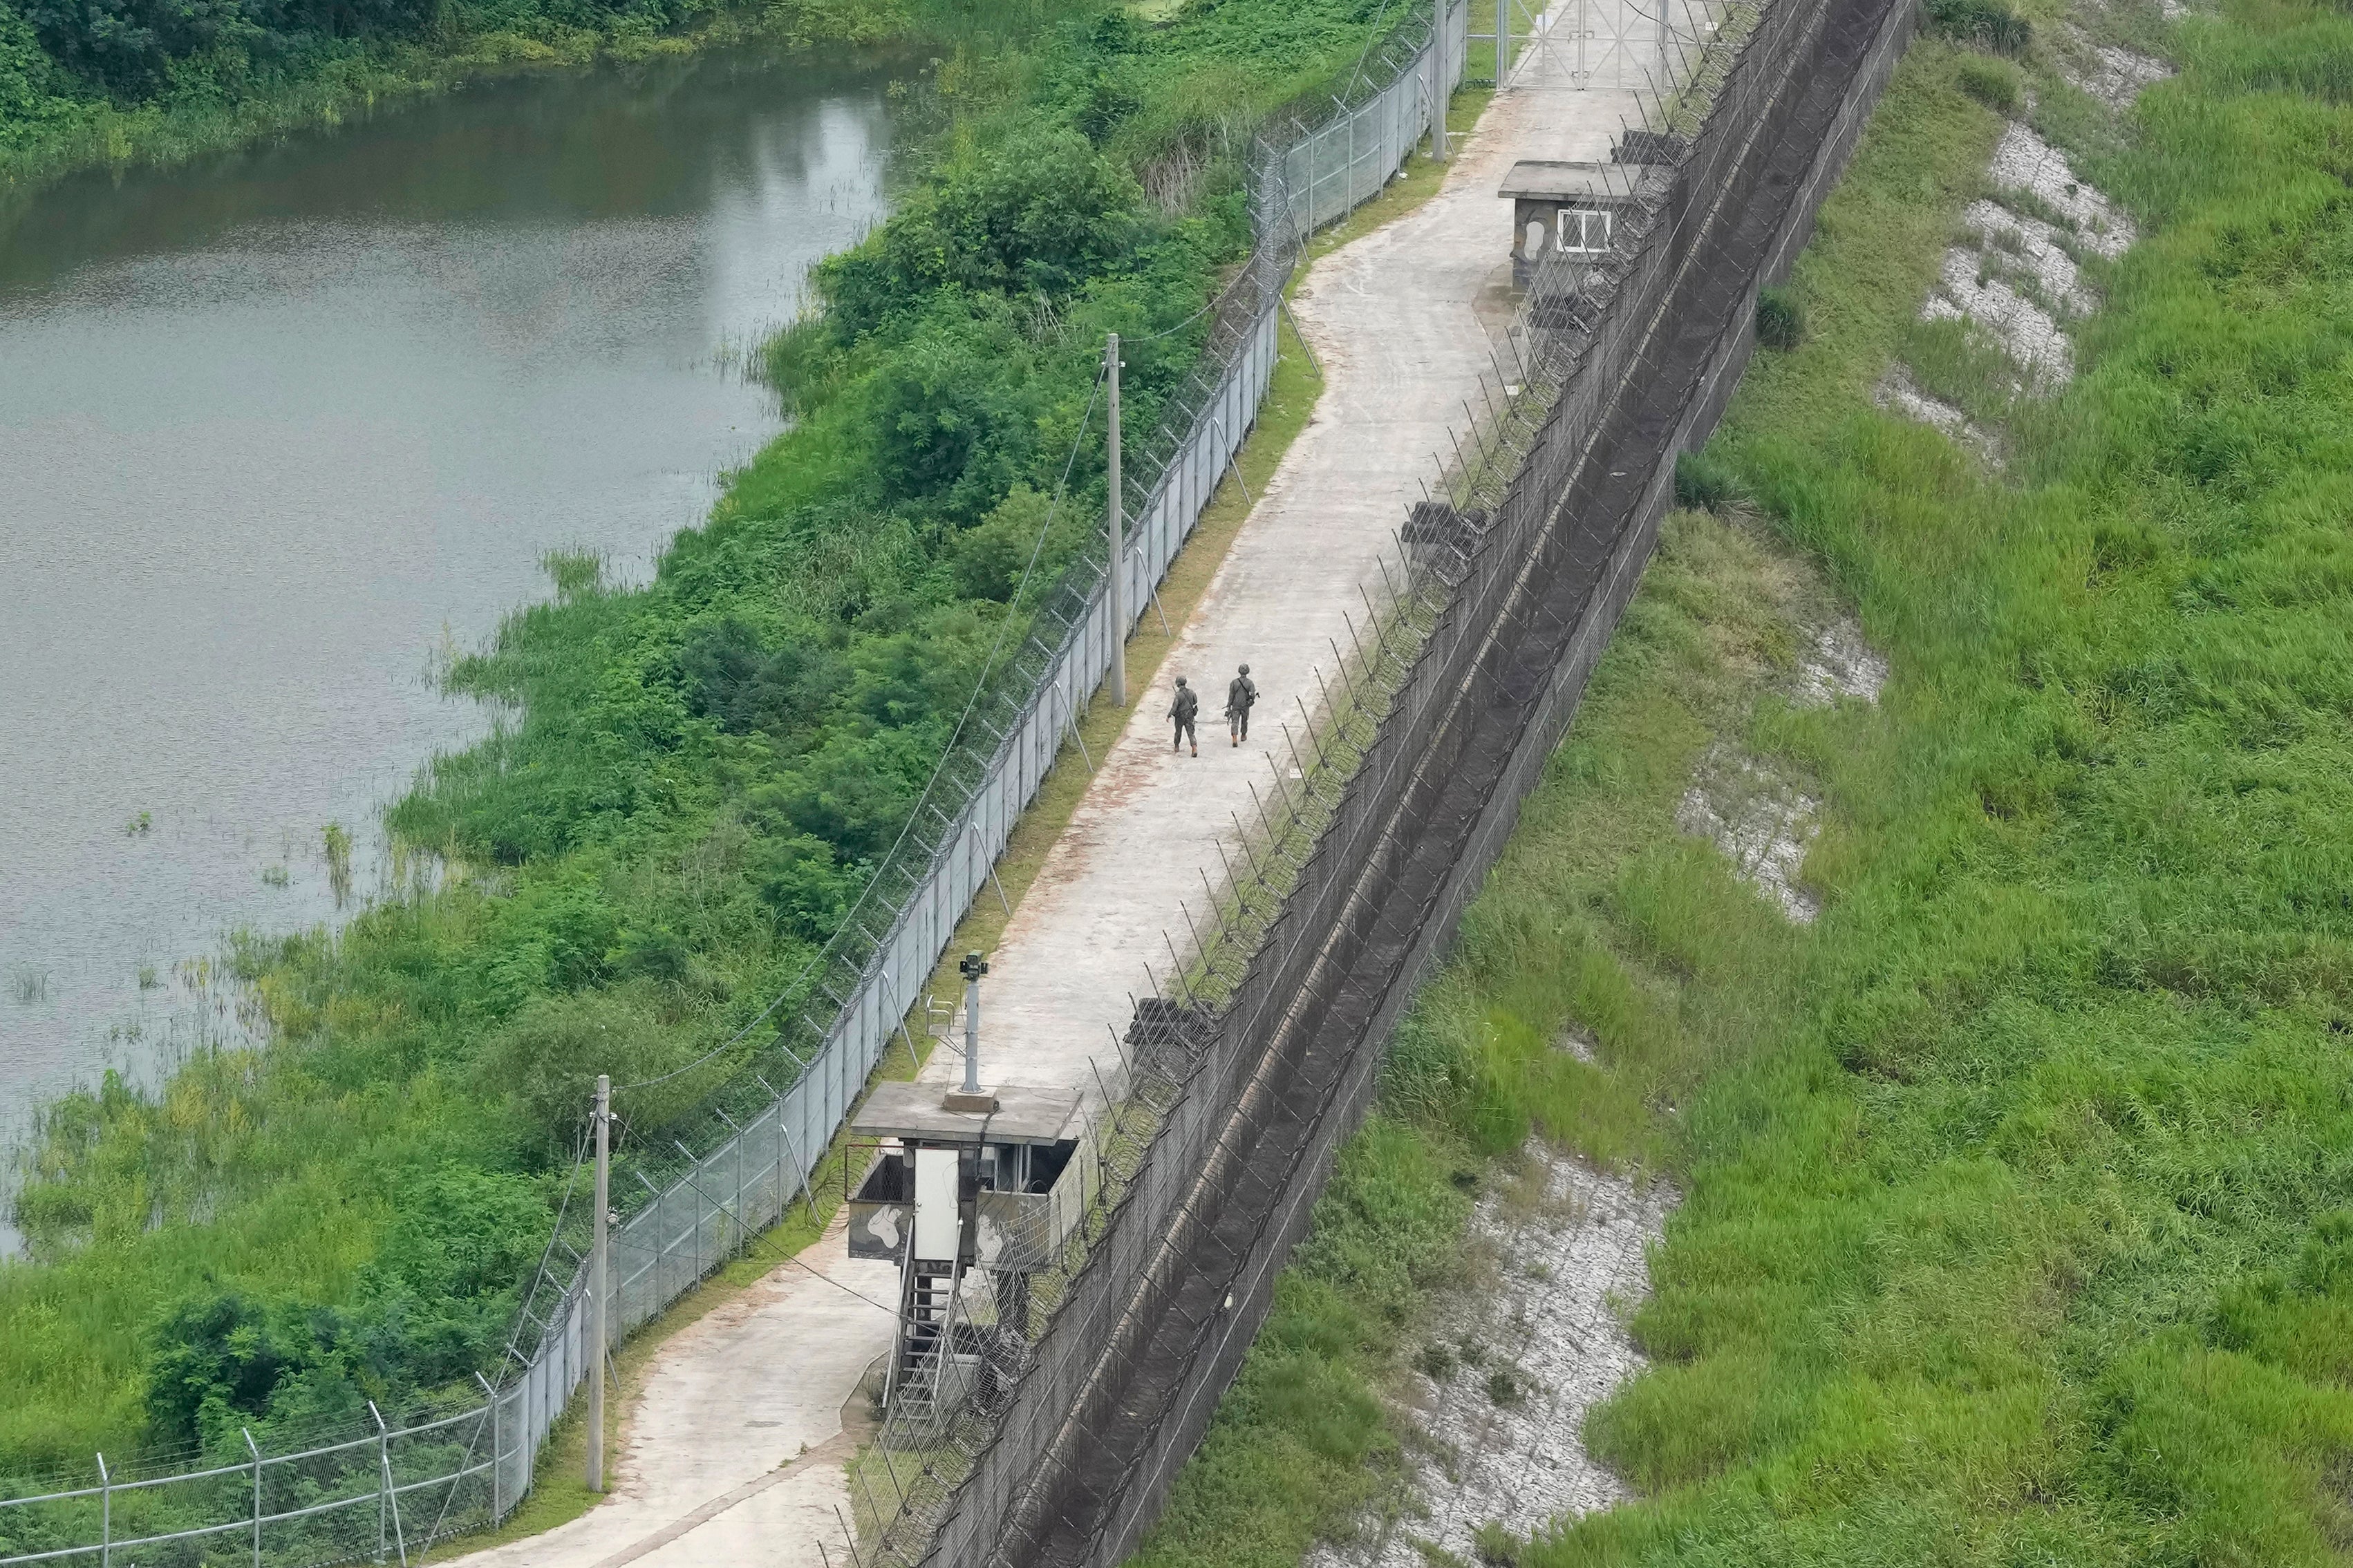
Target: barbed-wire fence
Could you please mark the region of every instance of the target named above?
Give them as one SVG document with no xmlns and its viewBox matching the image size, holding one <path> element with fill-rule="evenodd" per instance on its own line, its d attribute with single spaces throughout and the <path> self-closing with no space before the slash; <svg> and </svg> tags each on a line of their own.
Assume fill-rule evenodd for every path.
<svg viewBox="0 0 2353 1568">
<path fill-rule="evenodd" d="M 1125 468 L 1129 626 L 1112 626 L 1105 552 L 1088 552 L 1043 594 L 1018 643 L 979 688 L 890 852 L 807 973 L 703 1061 L 722 1080 L 689 1112 L 633 1129 L 617 1192 L 610 1340 L 618 1344 L 808 1196 L 818 1166 L 953 935 L 1106 672 L 1115 635 L 1124 638 L 1239 452 L 1273 375 L 1282 297 L 1307 237 L 1382 190 L 1443 110 L 1431 83 L 1460 77 L 1466 10 L 1455 5 L 1440 49 L 1420 6 L 1369 47 L 1343 92 L 1281 115 L 1254 140 L 1249 166 L 1255 243 L 1247 261 L 1206 312 L 1201 352 Z M 519 1308 L 501 1376 L 385 1410 L 237 1429 L 244 1458 L 214 1445 L 146 1453 L 126 1466 L 96 1456 L 89 1474 L 0 1478 L 0 1568 L 43 1563 L 216 1568 L 233 1552 L 261 1568 L 313 1568 L 361 1559 L 406 1562 L 432 1543 L 502 1520 L 531 1489 L 540 1448 L 594 1362 L 585 1295 L 591 1219 L 576 1162 L 548 1243 Z"/>
<path fill-rule="evenodd" d="M 1238 1366 L 1344 1136 L 1368 1105 L 1385 1037 L 1500 849 L 1636 584 L 1672 497 L 1673 458 L 1711 429 L 1750 350 L 1757 289 L 1785 271 L 1915 25 L 1912 0 L 1732 0 L 1717 8 L 1626 131 L 1604 183 L 1622 219 L 1607 255 L 1546 255 L 1450 453 L 1433 460 L 1435 493 L 1401 520 L 1397 553 L 1334 659 L 1321 710 L 1291 730 L 1223 880 L 1184 917 L 1193 952 L 1145 994 L 1120 1043 L 1122 1089 L 1084 1132 L 1050 1232 L 1019 1250 L 1058 1247 L 1050 1268 L 1018 1277 L 977 1267 L 959 1276 L 946 1344 L 955 1397 L 894 1416 L 850 1469 L 859 1568 L 937 1563 L 1108 1567 L 1133 1547 Z"/>
</svg>

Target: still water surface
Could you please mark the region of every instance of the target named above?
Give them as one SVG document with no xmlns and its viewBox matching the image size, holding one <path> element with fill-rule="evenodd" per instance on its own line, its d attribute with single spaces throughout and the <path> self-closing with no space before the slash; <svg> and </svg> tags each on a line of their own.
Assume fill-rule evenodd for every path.
<svg viewBox="0 0 2353 1568">
<path fill-rule="evenodd" d="M 717 58 L 632 72 L 517 79 L 173 173 L 88 178 L 50 191 L 0 236 L 0 1136 L 23 1130 L 31 1107 L 113 1065 L 147 1078 L 195 1039 L 235 1026 L 188 962 L 218 952 L 227 930 L 289 931 L 335 914 L 322 834 L 331 821 L 353 830 L 358 898 L 382 877 L 377 814 L 430 753 L 482 733 L 489 716 L 439 693 L 435 674 L 451 650 L 480 646 L 508 610 L 547 593 L 542 553 L 586 547 L 638 578 L 668 538 L 707 510 L 718 475 L 779 428 L 773 397 L 733 369 L 736 353 L 793 313 L 810 262 L 855 240 L 880 215 L 889 124 L 878 74 Z"/>
</svg>

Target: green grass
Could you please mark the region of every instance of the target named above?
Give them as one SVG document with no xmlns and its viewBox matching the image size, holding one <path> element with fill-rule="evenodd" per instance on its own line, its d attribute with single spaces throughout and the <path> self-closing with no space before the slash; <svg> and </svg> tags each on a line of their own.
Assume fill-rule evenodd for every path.
<svg viewBox="0 0 2353 1568">
<path fill-rule="evenodd" d="M 2105 132 L 2032 55 L 2040 124 L 2146 226 L 2079 339 L 2082 375 L 2046 405 L 1981 405 L 2007 421 L 2008 475 L 1868 405 L 1869 386 L 1916 338 L 1912 318 L 2000 124 L 1949 45 L 1919 45 L 1901 68 L 1791 285 L 1810 322 L 1802 347 L 1758 356 L 1711 452 L 1760 504 L 1770 533 L 1682 513 L 1444 973 L 1419 998 L 1393 1050 L 1378 1117 L 1348 1152 L 1244 1372 L 1140 1562 L 1280 1563 L 1383 1499 L 1398 1438 L 1377 1402 L 1454 1233 L 1380 1220 L 1451 1201 L 1457 1172 L 1485 1180 L 1525 1130 L 1630 1172 L 1672 1173 L 1685 1188 L 1633 1331 L 1654 1364 L 1588 1423 L 1587 1438 L 1644 1500 L 1539 1536 L 1520 1563 L 2334 1563 L 2353 1538 L 2353 1068 L 2351 647 L 2353 214 L 2338 174 L 2353 117 L 2353 26 L 2337 10 L 2259 0 L 2178 29 L 2181 79 L 2149 91 L 2126 138 Z M 1826 820 L 1804 873 L 1827 907 L 1813 928 L 1788 927 L 1672 821 L 1695 757 L 1717 740 L 1745 746 L 1814 785 Z M 1854 605 L 1895 676 L 1877 710 L 1798 710 L 1773 693 L 1792 656 L 1794 562 Z M 1599 1044 L 1594 1068 L 1548 1047 L 1573 1023 Z"/>
</svg>

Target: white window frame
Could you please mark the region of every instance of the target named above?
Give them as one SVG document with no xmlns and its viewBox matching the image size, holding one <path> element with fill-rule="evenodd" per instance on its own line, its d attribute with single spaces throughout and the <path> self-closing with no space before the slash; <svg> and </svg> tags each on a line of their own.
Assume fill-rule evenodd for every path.
<svg viewBox="0 0 2353 1568">
<path fill-rule="evenodd" d="M 1610 248 L 1613 214 L 1605 209 L 1582 209 L 1565 207 L 1556 210 L 1556 247 L 1565 254 L 1606 254 Z"/>
</svg>

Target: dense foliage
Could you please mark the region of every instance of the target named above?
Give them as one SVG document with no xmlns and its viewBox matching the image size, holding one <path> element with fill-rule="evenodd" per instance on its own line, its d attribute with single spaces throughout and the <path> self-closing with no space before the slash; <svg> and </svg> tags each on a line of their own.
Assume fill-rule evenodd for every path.
<svg viewBox="0 0 2353 1568">
<path fill-rule="evenodd" d="M 2036 121 L 2145 225 L 2078 336 L 2080 376 L 2046 405 L 2000 378 L 1923 364 L 1916 312 L 2000 128 L 1947 47 L 1915 46 L 1792 281 L 1813 331 L 1794 352 L 1760 354 L 1687 494 L 1761 512 L 1748 528 L 1680 517 L 1441 979 L 1399 1031 L 1379 1120 L 1345 1160 L 1308 1252 L 1144 1561 L 1155 1566 L 1293 1563 L 1316 1529 L 1353 1523 L 1399 1440 L 1369 1400 L 1416 1342 L 1404 1273 L 1442 1279 L 1421 1224 L 1383 1247 L 1379 1215 L 1421 1213 L 1529 1134 L 1683 1187 L 1633 1330 L 1652 1364 L 1586 1426 L 1588 1445 L 1641 1490 L 1636 1501 L 1516 1541 L 1494 1531 L 1487 1559 L 1536 1568 L 1609 1564 L 2314 1564 L 2341 1563 L 2353 1530 L 2353 1155 L 2352 771 L 2353 217 L 2344 151 L 2353 136 L 2353 20 L 2302 0 L 2242 0 L 2156 35 L 2183 68 L 2134 110 L 2128 142 L 2031 51 Z M 1695 766 L 1714 745 L 1757 753 L 1825 803 L 1805 877 L 1827 902 L 1818 924 L 1797 928 L 1675 822 Z M 1785 697 L 1814 624 L 1780 609 L 1793 574 L 1823 571 L 1895 672 L 1878 706 L 1807 707 Z M 2000 438 L 2008 472 L 1871 401 L 1897 353 Z M 1571 1025 L 1594 1043 L 1594 1063 L 1557 1047 Z"/>
<path fill-rule="evenodd" d="M 451 87 L 481 71 L 642 57 L 732 42 L 878 44 L 901 37 L 1018 26 L 1034 5 L 995 7 L 976 25 L 956 0 L 0 0 L 0 197 L 72 167 L 96 163 L 165 162 L 339 119 L 403 96 Z"/>
<path fill-rule="evenodd" d="M 1377 0 L 1220 0 L 1139 23 L 1121 5 L 1085 2 L 1032 19 L 1018 43 L 967 29 L 926 89 L 934 121 L 895 217 L 818 274 L 819 309 L 776 342 L 769 363 L 796 424 L 733 479 L 708 525 L 680 535 L 648 586 L 607 584 L 594 560 L 554 559 L 554 599 L 518 613 L 456 684 L 514 704 L 515 721 L 475 749 L 447 758 L 389 815 L 404 843 L 444 857 L 443 885 L 370 910 L 340 932 L 243 945 L 237 963 L 268 1024 L 269 1046 L 199 1056 L 152 1095 L 112 1081 L 53 1109 L 16 1212 L 35 1260 L 0 1269 L 0 1466 L 30 1467 L 166 1438 L 206 1440 L 433 1387 L 494 1355 L 571 1155 L 594 1075 L 631 1082 L 697 1058 L 790 985 L 893 841 L 997 637 L 1040 596 L 1014 592 L 1034 552 L 1048 581 L 1100 527 L 1103 421 L 1087 416 L 1104 331 L 1125 333 L 1127 428 L 1140 432 L 1199 351 L 1198 310 L 1250 241 L 1238 158 L 1259 115 L 1350 70 L 1387 16 Z M 622 1100 L 628 1142 L 646 1136 L 710 1088 L 716 1068 Z"/>
</svg>

